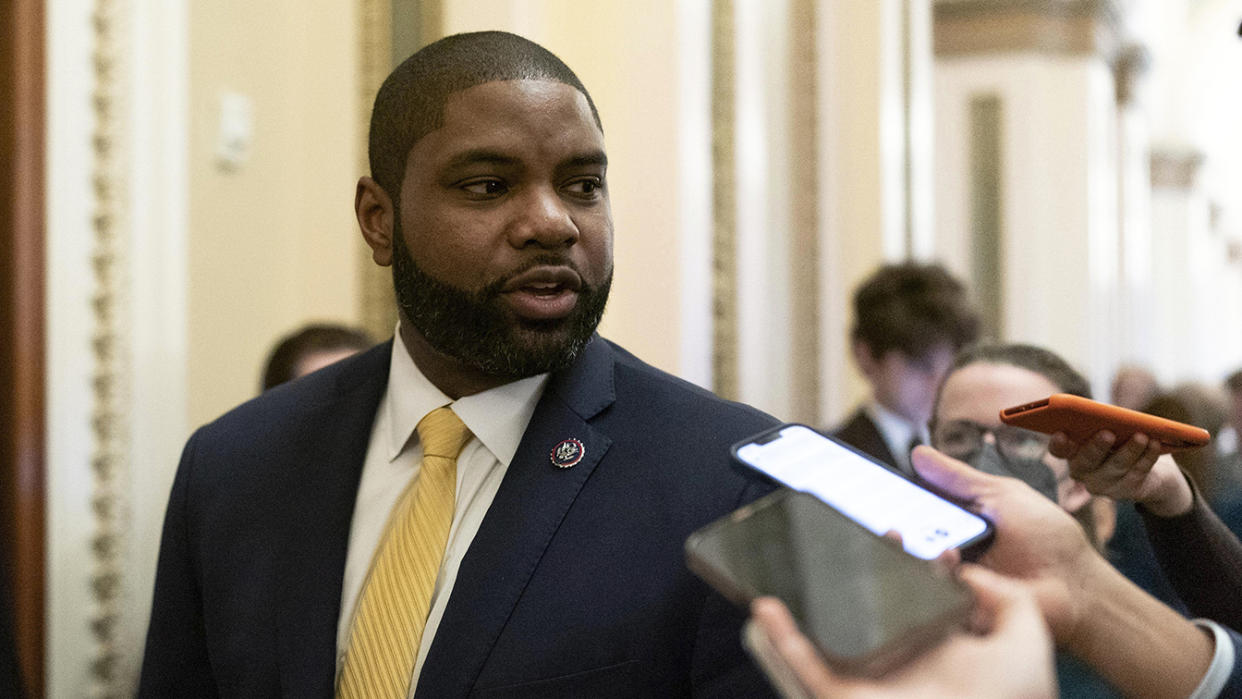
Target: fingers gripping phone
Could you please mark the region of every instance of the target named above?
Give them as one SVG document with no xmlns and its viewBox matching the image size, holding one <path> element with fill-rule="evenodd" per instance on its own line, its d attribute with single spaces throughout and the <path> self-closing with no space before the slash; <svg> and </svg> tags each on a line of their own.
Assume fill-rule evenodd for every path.
<svg viewBox="0 0 1242 699">
<path fill-rule="evenodd" d="M 966 559 L 978 555 L 991 540 L 992 526 L 988 520 L 937 494 L 850 447 L 807 426 L 791 423 L 774 428 L 735 445 L 731 451 L 737 461 L 790 488 L 812 494 L 875 534 L 882 535 L 890 531 L 899 533 L 906 551 L 919 558 L 933 559 L 949 549 L 959 548 Z"/>
<path fill-rule="evenodd" d="M 1050 434 L 1064 431 L 1074 442 L 1085 442 L 1098 432 L 1107 429 L 1116 437 L 1115 445 L 1120 446 L 1138 432 L 1160 442 L 1162 453 L 1206 445 L 1210 440 L 1210 435 L 1205 429 L 1069 394 L 1055 394 L 1046 399 L 1004 409 L 999 415 L 1002 422 L 1035 431 Z"/>
<path fill-rule="evenodd" d="M 745 607 L 757 596 L 776 596 L 786 604 L 802 631 L 813 641 L 829 664 L 843 672 L 876 676 L 924 650 L 968 618 L 973 602 L 972 594 L 962 583 L 931 563 L 908 555 L 893 541 L 870 532 L 809 494 L 781 489 L 693 533 L 686 542 L 688 567 L 734 602 Z"/>
</svg>

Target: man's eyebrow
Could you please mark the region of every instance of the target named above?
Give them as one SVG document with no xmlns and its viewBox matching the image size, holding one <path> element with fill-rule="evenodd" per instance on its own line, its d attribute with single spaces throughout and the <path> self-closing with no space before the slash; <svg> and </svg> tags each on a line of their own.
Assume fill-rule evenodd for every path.
<svg viewBox="0 0 1242 699">
<path fill-rule="evenodd" d="M 444 165 L 444 170 L 450 170 L 471 165 L 482 164 L 489 164 L 499 166 L 515 166 L 520 164 L 520 159 L 492 149 L 470 149 L 452 156 Z M 602 151 L 596 151 L 575 156 L 566 160 L 561 166 L 566 168 L 597 167 L 607 167 L 607 155 Z"/>
<path fill-rule="evenodd" d="M 607 155 L 602 151 L 598 151 L 573 157 L 566 161 L 564 167 L 579 167 L 596 166 L 607 167 Z"/>
<path fill-rule="evenodd" d="M 518 159 L 490 149 L 472 149 L 456 154 L 445 163 L 445 170 L 475 164 L 513 165 L 518 163 Z"/>
</svg>

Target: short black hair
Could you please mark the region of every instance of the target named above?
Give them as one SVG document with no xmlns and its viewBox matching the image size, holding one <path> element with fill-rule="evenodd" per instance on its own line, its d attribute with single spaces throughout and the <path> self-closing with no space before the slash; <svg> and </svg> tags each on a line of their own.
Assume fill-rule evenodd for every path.
<svg viewBox="0 0 1242 699">
<path fill-rule="evenodd" d="M 403 62 L 385 79 L 376 96 L 371 117 L 368 148 L 372 178 L 397 202 L 409 152 L 419 140 L 442 125 L 444 106 L 450 95 L 474 86 L 495 81 L 530 79 L 560 82 L 576 89 L 585 96 L 597 126 L 602 127 L 596 107 L 587 90 L 573 71 L 555 55 L 537 44 L 517 35 L 496 30 L 452 35 L 425 46 Z"/>
<path fill-rule="evenodd" d="M 854 323 L 851 335 L 854 340 L 865 343 L 874 357 L 879 358 L 891 350 L 897 350 L 910 358 L 926 357 L 937 345 L 948 343 L 955 351 L 975 341 L 979 331 L 979 315 L 968 297 L 965 286 L 940 265 L 907 262 L 882 266 L 857 288 L 853 297 Z"/>
<path fill-rule="evenodd" d="M 271 352 L 265 366 L 261 385 L 264 391 L 295 378 L 295 371 L 304 357 L 315 352 L 342 350 L 362 350 L 370 347 L 374 342 L 366 332 L 343 325 L 320 323 L 304 326 L 280 339 Z"/>
<path fill-rule="evenodd" d="M 1056 386 L 1059 392 L 1090 399 L 1092 395 L 1089 381 L 1056 353 L 1044 348 L 1027 344 L 1012 344 L 986 343 L 973 346 L 958 353 L 946 375 L 946 379 L 957 370 L 975 363 L 988 363 L 1014 366 L 1031 371 L 1044 377 Z"/>
</svg>

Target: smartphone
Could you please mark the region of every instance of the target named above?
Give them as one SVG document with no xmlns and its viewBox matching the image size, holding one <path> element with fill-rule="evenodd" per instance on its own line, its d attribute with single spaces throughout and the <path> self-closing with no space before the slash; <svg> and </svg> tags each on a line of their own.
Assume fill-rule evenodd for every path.
<svg viewBox="0 0 1242 699">
<path fill-rule="evenodd" d="M 945 570 L 905 553 L 893 540 L 877 536 L 809 494 L 782 488 L 694 532 L 685 543 L 688 567 L 739 606 L 747 607 L 758 596 L 774 596 L 784 601 L 803 632 L 814 642 L 827 662 L 838 671 L 871 676 L 879 675 L 926 649 L 967 619 L 974 601 L 970 590 Z"/>
<path fill-rule="evenodd" d="M 1160 442 L 1162 453 L 1207 445 L 1211 435 L 1202 428 L 1068 394 L 1058 393 L 1045 399 L 1004 409 L 1000 413 L 1000 419 L 1004 423 L 1047 434 L 1064 432 L 1075 442 L 1085 442 L 1101 430 L 1107 429 L 1116 436 L 1115 445 L 1121 446 L 1136 433 L 1142 433 Z"/>
<path fill-rule="evenodd" d="M 893 470 L 875 459 L 805 425 L 790 423 L 768 430 L 733 446 L 732 453 L 735 460 L 790 488 L 812 494 L 875 534 L 899 533 L 906 552 L 923 559 L 933 559 L 950 549 L 960 549 L 963 557 L 969 559 L 981 553 L 991 541 L 993 528 L 987 519 Z"/>
</svg>

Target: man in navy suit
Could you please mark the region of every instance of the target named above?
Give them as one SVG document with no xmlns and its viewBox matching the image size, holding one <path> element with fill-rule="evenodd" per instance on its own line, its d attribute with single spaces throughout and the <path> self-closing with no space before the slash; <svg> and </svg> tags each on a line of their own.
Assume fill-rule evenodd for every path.
<svg viewBox="0 0 1242 699">
<path fill-rule="evenodd" d="M 939 265 L 908 262 L 883 266 L 860 284 L 853 297 L 854 323 L 851 335 L 853 355 L 859 368 L 871 388 L 871 395 L 848 419 L 828 431 L 837 438 L 910 476 L 914 475 L 909 456 L 914 445 L 930 443 L 927 428 L 937 388 L 957 351 L 977 338 L 979 320 L 962 284 Z"/>
<path fill-rule="evenodd" d="M 768 690 L 738 642 L 743 615 L 686 571 L 682 546 L 687 534 L 768 490 L 729 464 L 729 444 L 775 424 L 771 416 L 719 398 L 657 370 L 595 334 L 612 279 L 612 235 L 603 134 L 595 107 L 578 78 L 555 55 L 516 35 L 487 32 L 448 37 L 416 53 L 389 76 L 376 98 L 370 133 L 371 172 L 356 187 L 355 212 L 376 264 L 392 267 L 400 320 L 394 340 L 270 391 L 196 431 L 185 448 L 167 511 L 139 695 L 330 697 L 349 648 L 354 611 L 393 504 L 419 463 L 422 447 L 414 425 L 430 410 L 448 405 L 473 434 L 457 458 L 456 508 L 408 690 L 420 696 L 630 696 L 751 695 Z"/>
</svg>

